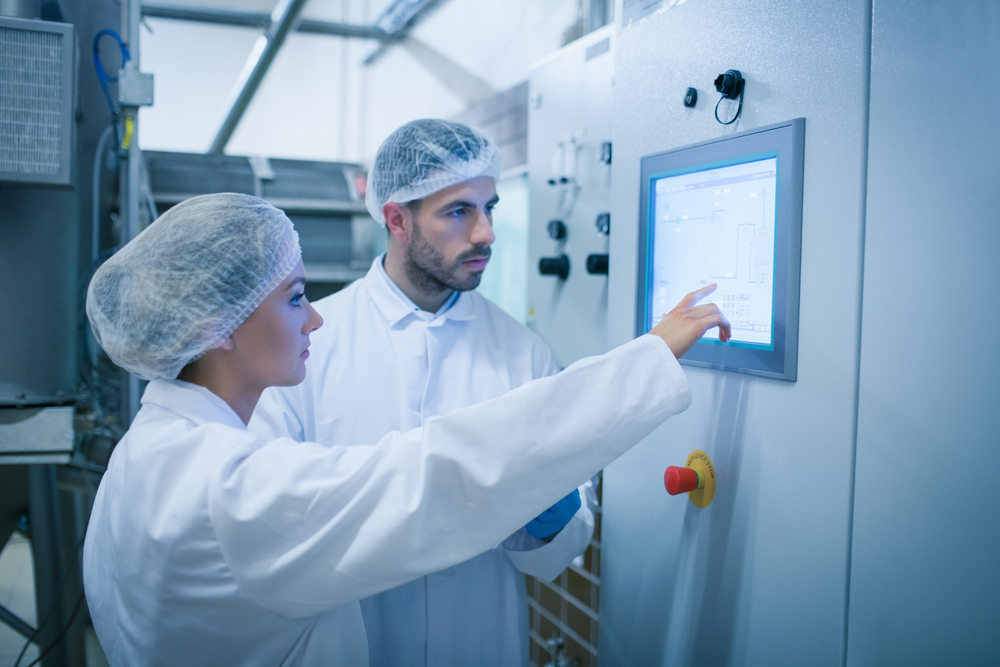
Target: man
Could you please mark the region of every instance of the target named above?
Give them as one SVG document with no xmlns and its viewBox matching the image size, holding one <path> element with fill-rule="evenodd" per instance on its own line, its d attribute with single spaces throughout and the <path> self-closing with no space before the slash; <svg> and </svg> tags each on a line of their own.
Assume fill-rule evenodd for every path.
<svg viewBox="0 0 1000 667">
<path fill-rule="evenodd" d="M 374 219 L 388 228 L 388 248 L 364 278 L 315 305 L 328 325 L 313 335 L 312 354 L 306 381 L 297 387 L 266 391 L 250 425 L 269 434 L 338 445 L 375 442 L 389 431 L 416 428 L 435 417 L 497 397 L 529 381 L 558 372 L 550 351 L 538 337 L 472 290 L 478 286 L 493 244 L 492 211 L 498 200 L 494 184 L 500 173 L 499 151 L 493 142 L 470 127 L 439 120 L 418 120 L 401 127 L 381 145 L 368 179 L 366 203 Z M 594 494 L 589 484 L 576 491 L 493 549 L 453 568 L 411 582 L 362 602 L 372 667 L 526 665 L 528 625 L 524 573 L 551 581 L 589 544 L 593 529 Z"/>
</svg>

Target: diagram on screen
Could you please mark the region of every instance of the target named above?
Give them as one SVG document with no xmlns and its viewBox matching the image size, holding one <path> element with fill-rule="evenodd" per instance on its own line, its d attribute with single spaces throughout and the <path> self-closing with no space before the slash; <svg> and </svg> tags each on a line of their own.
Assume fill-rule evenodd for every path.
<svg viewBox="0 0 1000 667">
<path fill-rule="evenodd" d="M 771 347 L 772 334 L 776 157 L 654 179 L 651 206 L 655 220 L 654 230 L 651 325 L 681 300 L 687 293 L 711 283 L 718 283 L 718 289 L 705 302 L 715 302 L 731 322 L 734 341 L 755 346 Z M 705 337 L 717 339 L 718 329 L 711 329 Z"/>
</svg>

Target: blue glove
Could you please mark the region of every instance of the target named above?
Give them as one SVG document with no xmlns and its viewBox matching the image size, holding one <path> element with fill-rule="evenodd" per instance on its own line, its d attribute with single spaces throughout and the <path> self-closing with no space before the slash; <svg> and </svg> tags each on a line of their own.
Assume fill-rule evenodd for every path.
<svg viewBox="0 0 1000 667">
<path fill-rule="evenodd" d="M 526 531 L 531 535 L 539 539 L 543 539 L 552 537 L 568 524 L 581 506 L 580 490 L 576 489 L 534 519 L 525 526 Z"/>
</svg>

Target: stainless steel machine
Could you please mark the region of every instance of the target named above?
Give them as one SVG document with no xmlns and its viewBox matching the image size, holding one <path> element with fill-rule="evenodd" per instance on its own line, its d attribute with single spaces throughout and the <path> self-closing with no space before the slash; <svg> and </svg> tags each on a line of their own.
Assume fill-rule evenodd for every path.
<svg viewBox="0 0 1000 667">
<path fill-rule="evenodd" d="M 85 664 L 84 624 L 88 621 L 80 567 L 82 544 L 92 500 L 108 457 L 138 409 L 142 382 L 110 363 L 93 341 L 84 313 L 86 285 L 99 264 L 172 205 L 188 197 L 209 192 L 234 191 L 261 196 L 287 211 L 299 230 L 313 299 L 334 291 L 366 272 L 380 240 L 359 196 L 356 165 L 228 156 L 144 153 L 138 149 L 138 108 L 153 103 L 153 76 L 141 71 L 137 36 L 141 10 L 136 0 L 115 5 L 92 2 L 4 2 L 0 6 L 0 313 L 0 549 L 17 530 L 29 539 L 34 561 L 37 622 L 29 622 L 0 603 L 0 622 L 17 632 L 47 667 Z"/>
</svg>

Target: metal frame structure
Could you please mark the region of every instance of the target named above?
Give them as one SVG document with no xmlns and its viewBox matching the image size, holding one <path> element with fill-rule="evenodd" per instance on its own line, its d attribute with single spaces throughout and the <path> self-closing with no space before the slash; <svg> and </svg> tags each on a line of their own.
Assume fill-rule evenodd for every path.
<svg viewBox="0 0 1000 667">
<path fill-rule="evenodd" d="M 307 0 L 280 0 L 271 16 L 271 22 L 266 32 L 258 39 L 244 67 L 228 112 L 209 150 L 210 153 L 222 153 L 269 68 L 291 30 Z"/>
<path fill-rule="evenodd" d="M 280 0 L 271 15 L 241 11 L 171 6 L 142 3 L 140 11 L 142 16 L 225 25 L 259 28 L 265 31 L 249 56 L 233 94 L 226 116 L 209 149 L 209 153 L 222 153 L 288 35 L 291 31 L 348 38 L 375 40 L 381 43 L 365 60 L 364 65 L 371 65 L 392 45 L 406 39 L 410 30 L 443 0 L 397 0 L 380 15 L 372 26 L 367 26 L 303 19 L 299 15 L 307 0 Z M 129 4 L 139 5 L 138 0 L 130 0 Z"/>
<path fill-rule="evenodd" d="M 141 8 L 144 17 L 191 21 L 221 25 L 254 28 L 266 31 L 272 26 L 272 14 L 234 10 L 194 7 L 185 7 L 144 3 Z M 339 37 L 377 40 L 381 42 L 394 42 L 400 39 L 378 27 L 316 20 L 304 18 L 293 27 L 294 31 L 306 34 L 316 34 Z"/>
</svg>

